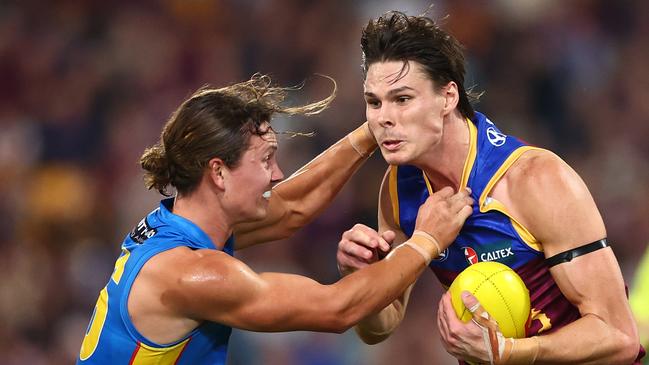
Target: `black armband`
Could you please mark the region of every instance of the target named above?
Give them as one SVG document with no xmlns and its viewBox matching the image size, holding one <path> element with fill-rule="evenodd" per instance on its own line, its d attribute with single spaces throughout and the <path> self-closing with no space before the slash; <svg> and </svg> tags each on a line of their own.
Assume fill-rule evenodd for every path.
<svg viewBox="0 0 649 365">
<path fill-rule="evenodd" d="M 606 238 L 569 250 L 563 252 L 546 259 L 545 261 L 549 268 L 562 263 L 569 262 L 575 258 L 598 250 L 609 246 Z"/>
</svg>

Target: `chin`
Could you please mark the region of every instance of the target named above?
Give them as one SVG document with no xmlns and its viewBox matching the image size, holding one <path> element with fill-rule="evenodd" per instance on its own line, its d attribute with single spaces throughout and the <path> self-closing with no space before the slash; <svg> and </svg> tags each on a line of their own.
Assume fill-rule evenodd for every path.
<svg viewBox="0 0 649 365">
<path fill-rule="evenodd" d="M 254 222 L 262 220 L 266 218 L 268 214 L 268 209 L 265 207 L 257 207 L 257 209 L 253 210 L 251 209 L 244 212 L 241 212 L 240 217 L 240 221 L 243 222 Z"/>
<path fill-rule="evenodd" d="M 260 207 L 252 219 L 253 220 L 255 221 L 262 220 L 267 217 L 268 213 L 268 211 L 267 206 L 263 207 Z"/>
<path fill-rule="evenodd" d="M 390 165 L 405 165 L 410 164 L 411 160 L 409 157 L 404 154 L 396 153 L 387 153 L 383 152 L 382 154 L 385 161 Z"/>
</svg>

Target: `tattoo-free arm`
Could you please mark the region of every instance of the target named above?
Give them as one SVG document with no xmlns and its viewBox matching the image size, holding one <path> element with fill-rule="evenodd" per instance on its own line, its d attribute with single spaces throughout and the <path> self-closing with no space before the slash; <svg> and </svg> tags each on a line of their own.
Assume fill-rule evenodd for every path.
<svg viewBox="0 0 649 365">
<path fill-rule="evenodd" d="M 626 296 L 623 279 L 619 266 L 611 248 L 605 248 L 576 258 L 570 262 L 557 265 L 549 270 L 565 297 L 580 310 L 582 318 L 550 334 L 538 336 L 539 348 L 537 363 L 547 363 L 630 364 L 635 359 L 639 346 L 637 332 Z M 523 223 L 543 245 L 545 256 L 550 257 L 556 254 L 607 237 L 602 219 L 589 191 L 578 174 L 558 157 L 548 151 L 530 151 L 519 163 L 508 184 L 514 207 Z"/>
<path fill-rule="evenodd" d="M 280 331 L 305 330 L 335 332 L 343 332 L 362 318 L 383 308 L 413 283 L 426 266 L 425 260 L 418 251 L 408 246 L 402 246 L 396 249 L 383 260 L 356 272 L 331 285 L 323 285 L 303 276 L 275 273 L 256 273 L 243 263 L 219 251 L 207 251 L 188 265 L 182 265 L 176 277 L 169 280 L 164 296 L 166 305 L 180 316 L 201 320 L 208 320 L 243 329 L 257 331 Z"/>
<path fill-rule="evenodd" d="M 290 236 L 298 229 L 307 224 L 325 209 L 353 174 L 367 159 L 376 147 L 376 142 L 369 129 L 368 124 L 364 123 L 297 171 L 286 180 L 274 187 L 271 194 L 267 216 L 263 220 L 239 225 L 234 228 L 236 240 L 236 250 L 257 244 L 282 239 Z"/>
</svg>

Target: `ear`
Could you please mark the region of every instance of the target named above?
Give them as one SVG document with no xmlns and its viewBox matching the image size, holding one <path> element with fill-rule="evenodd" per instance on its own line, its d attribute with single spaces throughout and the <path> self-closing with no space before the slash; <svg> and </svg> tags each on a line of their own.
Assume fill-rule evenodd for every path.
<svg viewBox="0 0 649 365">
<path fill-rule="evenodd" d="M 207 173 L 210 181 L 218 188 L 222 190 L 226 189 L 225 188 L 225 179 L 228 173 L 228 169 L 224 162 L 219 158 L 213 158 L 208 162 Z"/>
<path fill-rule="evenodd" d="M 449 115 L 451 112 L 455 110 L 459 102 L 459 93 L 457 84 L 453 81 L 450 81 L 447 85 L 443 87 L 441 91 L 445 101 L 444 106 L 442 111 L 442 115 L 445 116 Z"/>
</svg>

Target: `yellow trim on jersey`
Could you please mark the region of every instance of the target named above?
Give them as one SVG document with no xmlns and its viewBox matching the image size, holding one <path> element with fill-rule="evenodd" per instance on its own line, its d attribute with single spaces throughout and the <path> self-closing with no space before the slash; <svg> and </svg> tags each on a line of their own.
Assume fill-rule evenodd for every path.
<svg viewBox="0 0 649 365">
<path fill-rule="evenodd" d="M 469 130 L 469 150 L 464 164 L 460 182 L 459 189 L 463 189 L 467 186 L 469 177 L 477 156 L 477 129 L 475 125 L 467 118 L 467 122 Z M 425 172 L 422 169 L 422 174 L 428 190 L 429 194 L 432 195 L 433 191 L 432 186 Z"/>
<path fill-rule="evenodd" d="M 422 175 L 424 180 L 427 187 L 427 189 L 429 193 L 429 195 L 432 195 L 433 193 L 433 189 L 431 184 L 425 172 L 422 169 Z"/>
<path fill-rule="evenodd" d="M 477 129 L 473 122 L 467 119 L 467 123 L 469 128 L 470 141 L 469 146 L 469 151 L 464 165 L 460 183 L 459 189 L 465 188 L 467 186 L 469 177 L 475 161 L 477 154 Z"/>
<path fill-rule="evenodd" d="M 115 266 L 113 274 L 110 278 L 116 283 L 114 284 L 119 284 L 121 278 L 123 274 L 126 262 L 130 256 L 130 252 L 126 249 L 124 248 L 122 249 L 124 253 L 124 254 L 116 260 Z"/>
<path fill-rule="evenodd" d="M 399 203 L 397 187 L 397 171 L 398 167 L 394 165 L 390 165 L 389 186 L 389 192 L 392 204 L 392 211 L 395 223 L 397 228 L 401 229 L 400 223 L 399 210 Z"/>
<path fill-rule="evenodd" d="M 137 365 L 175 364 L 190 339 L 189 338 L 173 346 L 161 348 L 152 347 L 140 342 L 135 356 L 130 364 Z"/>
<path fill-rule="evenodd" d="M 540 148 L 529 146 L 524 146 L 517 149 L 509 156 L 492 177 L 489 181 L 479 199 L 479 203 L 480 211 L 484 213 L 491 210 L 499 211 L 509 217 L 512 225 L 524 242 L 533 249 L 537 251 L 543 251 L 542 245 L 531 233 L 527 228 L 511 216 L 504 205 L 500 202 L 492 198 L 488 205 L 484 204 L 489 194 L 495 185 L 516 160 L 525 152 L 532 150 L 541 150 Z"/>
</svg>

